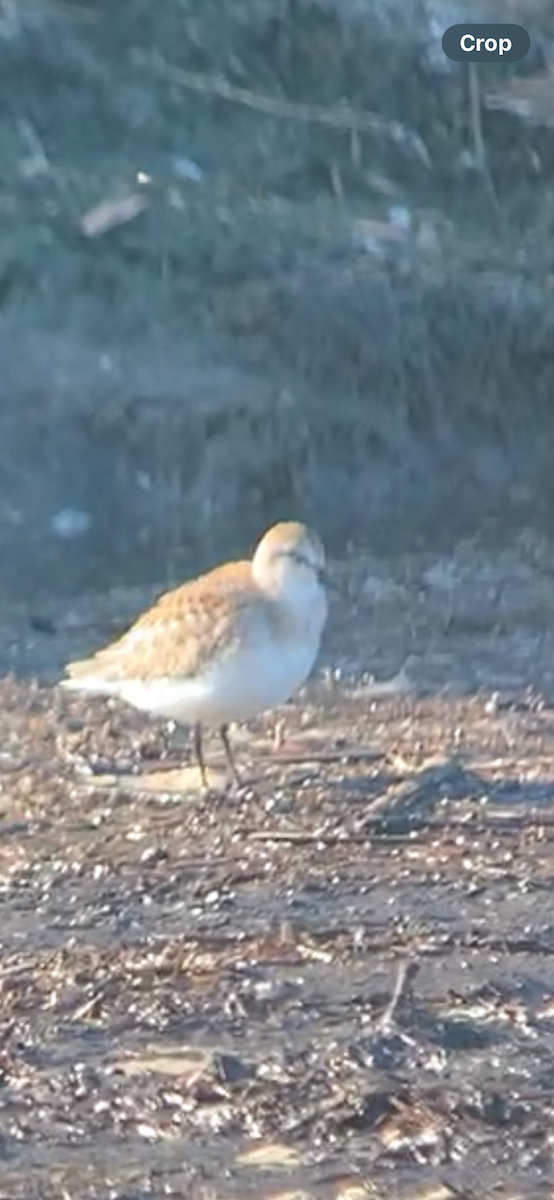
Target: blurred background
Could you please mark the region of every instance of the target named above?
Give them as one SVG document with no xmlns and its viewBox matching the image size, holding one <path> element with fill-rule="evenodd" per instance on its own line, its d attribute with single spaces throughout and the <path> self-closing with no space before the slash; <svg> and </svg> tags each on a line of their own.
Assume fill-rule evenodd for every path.
<svg viewBox="0 0 554 1200">
<path fill-rule="evenodd" d="M 5 601 L 97 591 L 111 585 L 172 581 L 226 554 L 243 553 L 271 520 L 294 515 L 312 520 L 335 554 L 352 544 L 388 551 L 426 545 L 440 552 L 476 531 L 498 542 L 526 526 L 549 532 L 553 514 L 554 344 L 554 10 L 550 1 L 453 0 L 147 0 L 2 0 L 0 7 L 2 213 L 0 241 L 0 590 Z M 520 64 L 458 65 L 445 58 L 440 41 L 447 26 L 465 18 L 515 20 L 531 33 L 531 52 Z"/>
</svg>

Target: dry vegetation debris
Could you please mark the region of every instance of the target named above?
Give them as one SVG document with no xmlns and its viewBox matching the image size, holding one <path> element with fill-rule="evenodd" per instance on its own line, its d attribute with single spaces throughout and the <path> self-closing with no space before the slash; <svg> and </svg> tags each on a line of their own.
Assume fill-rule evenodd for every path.
<svg viewBox="0 0 554 1200">
<path fill-rule="evenodd" d="M 1 688 L 0 869 L 2 916 L 0 1114 L 5 1166 L 0 1194 L 54 1196 L 147 1195 L 364 1197 L 389 1195 L 459 1197 L 530 1195 L 551 1176 L 554 1019 L 552 889 L 554 877 L 553 712 L 541 697 L 419 697 L 382 694 L 368 706 L 355 688 L 316 692 L 288 711 L 285 744 L 272 754 L 271 728 L 260 722 L 243 735 L 242 755 L 250 782 L 238 797 L 200 797 L 180 770 L 188 752 L 126 710 L 56 697 L 51 688 L 5 681 Z"/>
</svg>

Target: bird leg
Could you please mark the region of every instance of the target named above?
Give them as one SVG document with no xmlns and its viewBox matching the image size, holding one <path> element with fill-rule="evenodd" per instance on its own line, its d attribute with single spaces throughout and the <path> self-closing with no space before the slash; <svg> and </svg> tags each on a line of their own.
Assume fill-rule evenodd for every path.
<svg viewBox="0 0 554 1200">
<path fill-rule="evenodd" d="M 194 727 L 194 751 L 199 768 L 202 788 L 204 791 L 208 791 L 208 781 L 203 750 L 202 730 L 201 723 L 197 722 Z"/>
<path fill-rule="evenodd" d="M 220 728 L 220 735 L 223 745 L 226 759 L 233 781 L 238 788 L 241 783 L 240 775 L 237 769 L 229 738 L 227 725 L 223 724 Z"/>
</svg>

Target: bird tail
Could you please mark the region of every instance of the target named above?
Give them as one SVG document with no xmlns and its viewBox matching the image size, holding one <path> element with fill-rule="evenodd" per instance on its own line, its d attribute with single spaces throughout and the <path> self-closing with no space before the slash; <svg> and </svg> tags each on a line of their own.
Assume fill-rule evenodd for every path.
<svg viewBox="0 0 554 1200">
<path fill-rule="evenodd" d="M 105 675 L 99 672 L 99 664 L 94 658 L 69 663 L 66 667 L 67 677 L 60 681 L 60 686 L 67 690 L 81 691 L 101 695 L 106 695 L 117 690 L 115 682 L 111 682 Z"/>
</svg>

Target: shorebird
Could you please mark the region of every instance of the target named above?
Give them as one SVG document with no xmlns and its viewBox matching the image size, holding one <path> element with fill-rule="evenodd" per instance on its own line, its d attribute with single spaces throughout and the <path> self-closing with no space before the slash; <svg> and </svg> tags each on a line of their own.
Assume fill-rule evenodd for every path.
<svg viewBox="0 0 554 1200">
<path fill-rule="evenodd" d="M 87 659 L 67 664 L 63 687 L 98 695 L 115 696 L 142 711 L 194 727 L 194 748 L 204 791 L 209 787 L 203 748 L 203 725 L 218 726 L 231 776 L 236 785 L 241 783 L 228 736 L 229 723 L 247 720 L 288 700 L 306 680 L 316 659 L 327 614 L 324 548 L 318 536 L 300 522 L 282 522 L 270 528 L 259 542 L 251 560 L 228 562 L 162 595 L 121 637 Z"/>
</svg>

